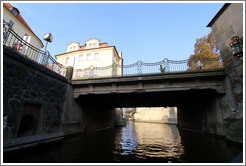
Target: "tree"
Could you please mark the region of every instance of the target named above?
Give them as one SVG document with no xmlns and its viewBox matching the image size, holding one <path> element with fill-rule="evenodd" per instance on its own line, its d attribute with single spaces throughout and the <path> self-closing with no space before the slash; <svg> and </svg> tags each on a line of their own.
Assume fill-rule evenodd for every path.
<svg viewBox="0 0 246 166">
<path fill-rule="evenodd" d="M 211 69 L 222 68 L 222 66 L 220 60 L 221 55 L 220 54 L 218 48 L 213 32 L 211 31 L 209 34 L 196 40 L 196 42 L 194 46 L 195 47 L 194 54 L 190 55 L 189 59 L 187 64 L 189 68 L 188 70 L 196 70 L 200 68 L 201 69 Z"/>
</svg>

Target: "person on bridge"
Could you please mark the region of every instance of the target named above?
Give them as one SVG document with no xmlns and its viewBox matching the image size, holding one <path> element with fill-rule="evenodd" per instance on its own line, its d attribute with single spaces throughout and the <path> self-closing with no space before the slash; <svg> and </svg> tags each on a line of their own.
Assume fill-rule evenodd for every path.
<svg viewBox="0 0 246 166">
<path fill-rule="evenodd" d="M 160 65 L 160 69 L 161 73 L 164 73 L 166 68 L 164 67 L 163 69 L 162 65 Z"/>
</svg>

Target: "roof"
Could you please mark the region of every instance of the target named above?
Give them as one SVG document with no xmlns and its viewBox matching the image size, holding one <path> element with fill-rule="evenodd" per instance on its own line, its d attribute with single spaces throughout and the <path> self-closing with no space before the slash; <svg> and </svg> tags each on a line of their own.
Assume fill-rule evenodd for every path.
<svg viewBox="0 0 246 166">
<path fill-rule="evenodd" d="M 232 3 L 225 3 L 224 5 L 214 17 L 207 26 L 207 27 L 211 27 L 214 23 L 220 16 L 231 4 Z"/>
<path fill-rule="evenodd" d="M 56 57 L 61 55 L 70 54 L 72 52 L 82 51 L 93 50 L 104 48 L 111 48 L 115 49 L 116 52 L 118 56 L 119 56 L 118 52 L 115 46 L 108 46 L 109 45 L 106 43 L 100 43 L 100 47 L 86 49 L 84 48 L 87 46 L 83 45 L 85 46 L 80 46 L 80 49 L 79 50 L 71 51 L 63 53 L 56 55 L 54 56 Z M 104 44 L 107 45 L 107 46 L 103 46 Z M 119 58 L 121 58 L 120 56 Z"/>
<path fill-rule="evenodd" d="M 37 37 L 37 39 L 41 42 L 42 46 L 43 48 L 44 46 L 42 42 L 37 36 L 26 22 L 22 16 L 21 15 L 18 9 L 12 6 L 11 4 L 7 3 L 3 3 L 3 6 L 15 17 L 30 31 L 33 35 Z M 17 10 L 18 12 L 17 18 L 12 12 L 11 12 L 13 8 Z"/>
<path fill-rule="evenodd" d="M 99 48 L 105 47 L 109 47 L 110 46 L 106 43 L 99 43 Z M 80 47 L 79 50 L 84 50 L 86 48 L 86 44 L 82 46 L 78 46 Z M 93 49 L 92 47 L 91 49 Z M 98 48 L 98 47 L 97 46 L 97 48 Z"/>
<path fill-rule="evenodd" d="M 92 38 L 86 41 L 87 42 L 91 40 L 96 40 L 100 42 L 100 40 L 98 39 Z"/>
</svg>

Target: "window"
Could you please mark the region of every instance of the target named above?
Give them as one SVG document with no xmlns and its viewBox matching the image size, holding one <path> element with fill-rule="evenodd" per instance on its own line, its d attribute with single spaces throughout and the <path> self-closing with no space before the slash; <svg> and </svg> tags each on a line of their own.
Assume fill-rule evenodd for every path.
<svg viewBox="0 0 246 166">
<path fill-rule="evenodd" d="M 3 37 L 5 41 L 8 37 L 8 32 L 4 31 L 3 32 Z M 3 23 L 5 23 L 6 22 L 3 18 Z"/>
<path fill-rule="evenodd" d="M 11 19 L 9 22 L 10 27 L 12 28 L 14 24 L 14 23 Z"/>
<path fill-rule="evenodd" d="M 28 44 L 30 42 L 31 36 L 29 36 L 26 32 L 23 38 L 23 40 L 27 42 Z"/>
<path fill-rule="evenodd" d="M 87 59 L 85 60 L 91 60 L 91 54 L 87 54 Z"/>
<path fill-rule="evenodd" d="M 92 48 L 92 44 L 90 42 L 89 47 L 90 48 Z"/>
<path fill-rule="evenodd" d="M 97 70 L 95 69 L 92 70 L 92 75 L 97 75 Z"/>
<path fill-rule="evenodd" d="M 94 59 L 97 60 L 99 59 L 99 53 L 95 53 Z"/>
<path fill-rule="evenodd" d="M 96 47 L 96 43 L 93 43 L 93 48 L 95 48 Z"/>
<path fill-rule="evenodd" d="M 18 16 L 18 11 L 17 10 L 13 8 L 12 11 L 12 13 L 16 16 Z"/>
<path fill-rule="evenodd" d="M 76 73 L 76 77 L 80 77 L 81 75 L 81 70 L 79 68 Z"/>
<path fill-rule="evenodd" d="M 73 50 L 75 50 L 75 48 L 77 47 L 73 46 Z"/>
<path fill-rule="evenodd" d="M 89 76 L 89 69 L 86 69 L 85 72 L 85 76 Z"/>
<path fill-rule="evenodd" d="M 69 62 L 69 57 L 66 57 L 65 64 L 68 64 Z"/>
<path fill-rule="evenodd" d="M 83 54 L 79 55 L 79 61 L 83 61 L 83 55 L 81 55 Z"/>
<path fill-rule="evenodd" d="M 70 47 L 70 51 L 72 51 L 72 47 Z"/>
</svg>

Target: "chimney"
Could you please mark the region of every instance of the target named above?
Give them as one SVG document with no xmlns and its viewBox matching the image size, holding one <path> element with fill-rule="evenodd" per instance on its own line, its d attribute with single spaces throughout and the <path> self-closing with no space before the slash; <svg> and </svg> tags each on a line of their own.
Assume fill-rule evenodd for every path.
<svg viewBox="0 0 246 166">
<path fill-rule="evenodd" d="M 119 57 L 122 58 L 122 51 L 119 51 Z"/>
</svg>

